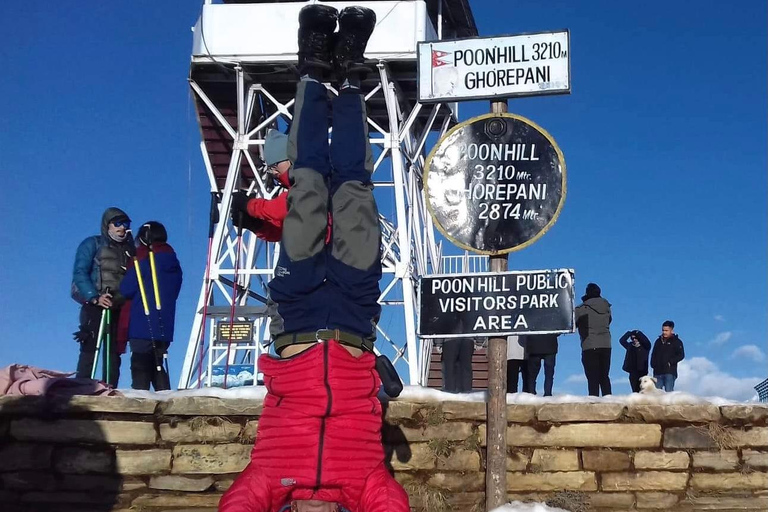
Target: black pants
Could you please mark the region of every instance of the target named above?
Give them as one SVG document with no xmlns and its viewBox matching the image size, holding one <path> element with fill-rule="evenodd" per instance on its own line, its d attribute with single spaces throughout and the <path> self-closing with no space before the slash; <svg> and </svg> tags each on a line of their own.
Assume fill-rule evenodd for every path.
<svg viewBox="0 0 768 512">
<path fill-rule="evenodd" d="M 536 383 L 541 367 L 542 360 L 544 364 L 544 396 L 552 396 L 554 373 L 556 362 L 556 354 L 550 354 L 546 355 L 528 355 L 528 372 L 529 382 L 528 387 L 530 393 L 536 394 Z"/>
<path fill-rule="evenodd" d="M 648 371 L 642 372 L 637 371 L 635 372 L 629 372 L 629 380 L 632 392 L 639 393 L 640 391 L 640 378 L 647 375 Z"/>
<path fill-rule="evenodd" d="M 588 383 L 589 396 L 600 396 L 600 392 L 604 396 L 611 394 L 611 384 L 609 375 L 611 359 L 611 348 L 598 348 L 582 351 L 582 362 Z"/>
<path fill-rule="evenodd" d="M 507 359 L 507 393 L 518 393 L 518 380 L 522 380 L 522 392 L 530 392 L 529 385 L 528 364 L 526 360 Z"/>
<path fill-rule="evenodd" d="M 169 377 L 166 371 L 163 357 L 167 352 L 167 345 L 164 343 L 158 343 L 157 348 L 153 351 L 142 353 L 132 352 L 131 357 L 131 366 L 132 388 L 139 390 L 150 390 L 150 383 L 155 391 L 170 390 L 170 384 Z"/>
<path fill-rule="evenodd" d="M 447 339 L 443 344 L 442 359 L 443 381 L 443 391 L 455 393 L 469 392 L 472 391 L 472 357 L 474 350 L 474 341 L 470 338 Z"/>
<path fill-rule="evenodd" d="M 81 307 L 79 328 L 83 339 L 80 344 L 80 352 L 77 367 L 76 378 L 90 378 L 96 353 L 98 333 L 102 315 L 104 309 L 96 305 L 86 304 Z M 93 376 L 117 388 L 119 379 L 121 358 L 117 348 L 117 335 L 120 310 L 112 308 L 111 313 L 111 322 L 109 327 L 110 341 L 109 351 L 106 346 L 107 332 L 106 327 L 101 341 L 102 367 L 100 375 Z M 106 373 L 107 362 L 111 370 L 108 377 Z"/>
</svg>

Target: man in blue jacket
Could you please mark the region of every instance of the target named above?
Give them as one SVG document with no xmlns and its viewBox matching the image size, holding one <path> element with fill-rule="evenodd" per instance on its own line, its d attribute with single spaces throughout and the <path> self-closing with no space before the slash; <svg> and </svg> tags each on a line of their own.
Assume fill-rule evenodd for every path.
<svg viewBox="0 0 768 512">
<path fill-rule="evenodd" d="M 134 251 L 133 241 L 130 231 L 130 219 L 124 211 L 115 207 L 109 207 L 102 216 L 101 225 L 101 234 L 89 237 L 82 241 L 77 250 L 75 259 L 71 291 L 72 298 L 81 304 L 79 330 L 73 335 L 80 344 L 80 352 L 77 368 L 77 378 L 90 378 L 96 353 L 98 333 L 102 315 L 105 309 L 111 309 L 110 342 L 109 352 L 104 348 L 103 380 L 116 388 L 119 379 L 120 357 L 117 345 L 118 320 L 124 300 L 118 289 Z M 110 368 L 109 375 L 106 375 L 106 366 Z"/>
<path fill-rule="evenodd" d="M 142 225 L 138 232 L 136 258 L 138 262 L 139 274 L 137 274 L 135 264 L 131 264 L 120 286 L 120 291 L 130 302 L 130 321 L 128 331 L 128 339 L 131 349 L 131 363 L 132 389 L 150 390 L 150 383 L 156 391 L 171 389 L 169 377 L 164 363 L 169 345 L 173 340 L 176 303 L 182 284 L 182 270 L 174 250 L 167 242 L 167 231 L 160 222 L 151 221 Z M 153 254 L 155 267 L 153 276 L 150 259 L 150 250 Z M 144 298 L 142 296 L 139 279 L 143 282 Z M 154 290 L 158 290 L 159 302 Z"/>
</svg>

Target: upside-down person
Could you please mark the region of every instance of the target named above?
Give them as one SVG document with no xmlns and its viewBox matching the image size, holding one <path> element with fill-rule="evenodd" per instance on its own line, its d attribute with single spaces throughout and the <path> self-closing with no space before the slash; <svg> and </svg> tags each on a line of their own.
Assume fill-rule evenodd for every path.
<svg viewBox="0 0 768 512">
<path fill-rule="evenodd" d="M 220 500 L 219 512 L 408 512 L 408 496 L 385 468 L 381 432 L 381 405 L 377 397 L 381 384 L 373 351 L 375 332 L 381 309 L 377 302 L 381 274 L 379 217 L 370 182 L 373 163 L 360 84 L 364 49 L 376 22 L 372 10 L 351 6 L 340 12 L 319 3 L 304 7 L 299 14 L 299 66 L 301 78 L 297 88 L 294 119 L 289 133 L 288 156 L 293 163 L 279 260 L 270 288 L 271 332 L 278 357 L 263 354 L 258 362 L 268 391 L 249 465 Z M 329 94 L 321 82 L 323 73 L 332 70 L 332 61 L 341 85 L 339 96 L 332 100 L 332 143 L 328 145 Z M 326 243 L 329 212 L 334 221 L 331 237 Z M 338 19 L 339 33 L 334 34 Z"/>
</svg>

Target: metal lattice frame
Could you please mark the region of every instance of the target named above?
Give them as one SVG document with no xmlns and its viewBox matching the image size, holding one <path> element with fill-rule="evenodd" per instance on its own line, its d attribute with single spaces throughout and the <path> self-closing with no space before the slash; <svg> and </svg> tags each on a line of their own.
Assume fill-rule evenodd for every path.
<svg viewBox="0 0 768 512">
<path fill-rule="evenodd" d="M 388 126 L 381 126 L 368 117 L 369 138 L 376 156 L 373 178 L 380 210 L 388 213 L 381 214 L 383 276 L 379 301 L 383 307 L 382 318 L 389 314 L 389 323 L 379 322 L 377 350 L 388 354 L 399 369 L 404 380 L 411 384 L 426 384 L 432 342 L 425 339 L 420 348 L 416 332 L 417 287 L 420 276 L 441 271 L 441 246 L 436 242 L 431 218 L 427 210 L 422 188 L 424 156 L 428 135 L 437 129 L 440 136 L 446 131 L 452 118 L 445 105 L 407 105 L 385 61 L 377 65 L 380 82 L 365 97 L 366 101 L 383 98 L 388 116 Z M 181 389 L 211 384 L 211 366 L 224 364 L 229 353 L 229 364 L 253 364 L 256 376 L 258 354 L 268 350 L 268 318 L 260 317 L 254 321 L 254 344 L 232 345 L 232 352 L 201 347 L 202 330 L 207 328 L 205 339 L 208 346 L 215 330 L 214 320 L 202 318 L 205 303 L 232 304 L 234 268 L 238 246 L 236 232 L 227 220 L 233 190 L 242 182 L 241 165 L 244 158 L 255 177 L 246 187 L 257 197 L 272 198 L 281 190 L 268 188 L 264 168 L 254 160 L 248 148 L 254 145 L 261 149 L 267 129 L 276 125 L 279 118 L 291 120 L 293 99 L 284 104 L 280 103 L 264 84 L 253 84 L 246 91 L 244 70 L 237 64 L 234 69 L 237 88 L 237 126 L 232 126 L 199 84 L 190 80 L 192 91 L 231 138 L 233 148 L 224 186 L 218 187 L 204 142 L 201 149 L 212 192 L 220 194 L 219 217 L 213 236 L 210 269 L 210 287 L 202 284 L 179 384 Z M 279 244 L 265 242 L 244 230 L 239 261 L 243 263 L 237 273 L 238 292 L 234 300 L 237 307 L 247 305 L 249 294 L 243 291 L 256 289 L 257 293 L 265 295 L 279 252 Z M 416 133 L 416 118 L 424 107 L 432 109 L 426 121 Z M 405 339 L 393 334 L 401 321 L 404 325 Z M 434 126 L 439 114 L 444 114 L 441 126 Z M 385 204 L 387 190 L 394 204 Z M 249 126 L 249 120 L 260 119 L 255 126 Z"/>
</svg>

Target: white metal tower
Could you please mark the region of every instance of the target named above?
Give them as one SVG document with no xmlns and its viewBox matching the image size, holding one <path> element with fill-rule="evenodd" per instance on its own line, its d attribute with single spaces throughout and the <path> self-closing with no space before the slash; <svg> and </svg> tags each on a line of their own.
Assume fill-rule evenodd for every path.
<svg viewBox="0 0 768 512">
<path fill-rule="evenodd" d="M 258 354 L 268 349 L 269 335 L 262 301 L 278 255 L 279 244 L 262 242 L 245 230 L 240 244 L 228 216 L 233 189 L 248 189 L 257 197 L 271 198 L 280 192 L 266 177 L 260 155 L 266 130 L 271 127 L 284 128 L 291 118 L 295 90 L 298 12 L 307 2 L 289 2 L 228 0 L 221 4 L 206 0 L 195 27 L 190 79 L 203 141 L 200 146 L 218 217 L 212 228 L 208 281 L 204 276 L 178 388 L 216 384 L 212 376 L 214 367 L 249 365 L 254 376 Z M 365 55 L 374 70 L 363 83 L 368 111 L 370 139 L 376 158 L 373 180 L 381 216 L 383 273 L 380 301 L 383 307 L 376 348 L 391 357 L 406 384 L 425 384 L 431 343 L 420 344 L 416 334 L 416 306 L 418 278 L 429 273 L 466 270 L 468 255 L 459 260 L 442 259 L 422 191 L 422 170 L 426 148 L 455 121 L 455 105 L 421 105 L 416 98 L 416 46 L 419 41 L 478 35 L 467 0 L 383 1 L 323 2 L 339 9 L 349 5 L 363 5 L 377 12 L 377 24 Z M 235 319 L 253 322 L 253 341 L 230 344 L 216 338 L 216 322 L 229 322 L 234 297 Z"/>
</svg>

